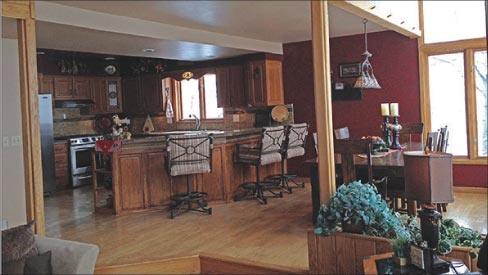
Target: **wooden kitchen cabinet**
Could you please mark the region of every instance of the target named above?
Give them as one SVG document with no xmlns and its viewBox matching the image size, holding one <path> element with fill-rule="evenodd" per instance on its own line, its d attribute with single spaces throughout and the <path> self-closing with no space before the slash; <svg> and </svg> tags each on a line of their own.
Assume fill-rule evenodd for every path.
<svg viewBox="0 0 488 275">
<path fill-rule="evenodd" d="M 69 163 L 68 156 L 69 158 L 68 150 L 68 146 L 67 141 L 63 143 L 55 143 L 54 146 L 55 169 L 56 183 L 56 190 L 62 190 L 70 188 L 71 184 L 70 182 Z"/>
<path fill-rule="evenodd" d="M 122 156 L 118 159 L 121 175 L 119 179 L 118 190 L 120 194 L 120 200 L 119 204 L 120 210 L 136 210 L 145 208 L 143 170 L 143 160 L 142 155 L 139 154 L 135 155 L 130 155 Z"/>
<path fill-rule="evenodd" d="M 142 76 L 124 77 L 122 81 L 123 93 L 124 111 L 131 113 L 160 113 L 164 111 L 164 106 L 165 96 L 162 91 L 162 78 L 158 75 L 146 75 Z"/>
<path fill-rule="evenodd" d="M 247 71 L 247 101 L 249 106 L 254 107 L 270 106 L 284 104 L 283 82 L 282 75 L 282 65 L 281 61 L 273 60 L 259 60 L 248 62 Z"/>
<path fill-rule="evenodd" d="M 99 77 L 95 78 L 91 78 L 90 98 L 96 103 L 94 105 L 89 107 L 89 114 L 95 114 L 118 113 L 122 112 L 122 101 L 121 82 L 120 78 L 115 77 Z"/>
<path fill-rule="evenodd" d="M 210 173 L 201 174 L 202 178 L 201 189 L 204 193 L 205 191 L 208 195 L 208 201 L 224 201 L 225 197 L 224 183 L 223 172 L 223 151 L 224 146 L 218 146 L 213 148 L 212 155 L 212 172 Z"/>
<path fill-rule="evenodd" d="M 57 100 L 80 99 L 90 99 L 90 79 L 86 77 L 61 76 L 60 76 L 53 76 L 54 90 L 54 98 Z"/>
<path fill-rule="evenodd" d="M 45 76 L 41 74 L 38 74 L 38 82 L 39 88 L 38 86 L 39 94 L 53 94 L 54 90 L 54 81 L 53 77 L 49 76 Z"/>
<path fill-rule="evenodd" d="M 244 88 L 245 85 L 244 80 L 244 71 L 243 66 L 235 65 L 236 66 L 217 67 L 216 70 L 217 94 L 217 103 L 218 107 L 245 107 L 247 100 Z"/>
</svg>

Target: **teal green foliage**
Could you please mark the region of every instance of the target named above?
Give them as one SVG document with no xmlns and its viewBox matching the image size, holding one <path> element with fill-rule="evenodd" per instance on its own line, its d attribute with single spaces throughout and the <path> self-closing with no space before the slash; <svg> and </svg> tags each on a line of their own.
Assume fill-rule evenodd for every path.
<svg viewBox="0 0 488 275">
<path fill-rule="evenodd" d="M 388 208 L 386 203 L 378 193 L 375 186 L 368 184 L 364 184 L 359 181 L 354 181 L 347 185 L 341 185 L 331 198 L 329 205 L 322 205 L 317 221 L 317 227 L 314 233 L 326 236 L 333 232 L 340 231 L 343 223 L 364 225 L 363 234 L 393 239 L 397 239 L 398 245 L 401 243 L 405 246 L 405 239 L 409 239 L 411 244 L 421 245 L 425 245 L 422 239 L 420 227 L 416 217 L 405 215 L 399 215 Z M 453 246 L 458 246 L 478 248 L 482 245 L 481 235 L 477 232 L 471 229 L 459 226 L 456 222 L 451 219 L 443 219 L 440 225 L 440 240 L 438 250 L 439 254 L 447 254 L 451 252 Z M 477 257 L 473 250 L 472 257 Z"/>
<path fill-rule="evenodd" d="M 411 246 L 410 238 L 404 236 L 393 239 L 392 241 L 391 241 L 395 256 L 401 258 L 408 258 L 410 255 L 410 244 Z"/>
<path fill-rule="evenodd" d="M 375 186 L 368 184 L 364 184 L 359 181 L 355 181 L 345 185 L 341 185 L 336 192 L 331 198 L 329 205 L 323 205 L 320 210 L 317 222 L 317 227 L 315 231 L 317 234 L 326 235 L 336 231 L 340 228 L 342 223 L 364 225 L 363 233 L 369 235 L 389 238 L 404 237 L 410 237 L 408 230 L 388 206 L 378 193 Z"/>
</svg>

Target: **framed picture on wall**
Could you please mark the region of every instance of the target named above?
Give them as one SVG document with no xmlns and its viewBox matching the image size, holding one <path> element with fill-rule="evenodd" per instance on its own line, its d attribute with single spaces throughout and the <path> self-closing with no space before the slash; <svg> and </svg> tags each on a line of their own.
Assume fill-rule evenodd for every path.
<svg viewBox="0 0 488 275">
<path fill-rule="evenodd" d="M 347 63 L 343 64 L 339 64 L 339 77 L 341 78 L 356 77 L 360 76 L 361 72 L 361 63 Z"/>
</svg>

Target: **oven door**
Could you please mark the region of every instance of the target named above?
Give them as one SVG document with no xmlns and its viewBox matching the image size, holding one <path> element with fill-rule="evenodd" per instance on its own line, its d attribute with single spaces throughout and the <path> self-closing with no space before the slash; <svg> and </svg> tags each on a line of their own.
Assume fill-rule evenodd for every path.
<svg viewBox="0 0 488 275">
<path fill-rule="evenodd" d="M 89 145 L 85 145 L 73 147 L 70 148 L 71 162 L 71 175 L 74 176 L 84 174 L 91 174 L 92 170 L 92 153 L 94 149 L 94 143 Z"/>
</svg>

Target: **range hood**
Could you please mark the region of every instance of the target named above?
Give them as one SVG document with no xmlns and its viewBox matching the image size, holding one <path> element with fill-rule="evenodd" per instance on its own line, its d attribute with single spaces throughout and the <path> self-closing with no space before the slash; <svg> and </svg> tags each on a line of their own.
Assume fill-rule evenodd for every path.
<svg viewBox="0 0 488 275">
<path fill-rule="evenodd" d="M 87 107 L 95 104 L 96 103 L 92 100 L 88 99 L 72 99 L 68 100 L 55 100 L 55 107 L 58 108 L 78 108 Z"/>
</svg>

